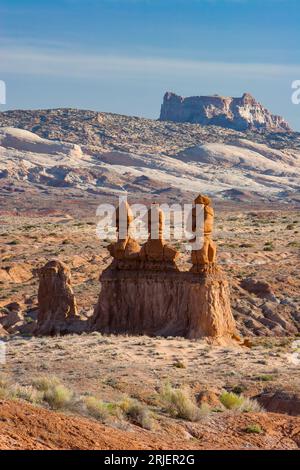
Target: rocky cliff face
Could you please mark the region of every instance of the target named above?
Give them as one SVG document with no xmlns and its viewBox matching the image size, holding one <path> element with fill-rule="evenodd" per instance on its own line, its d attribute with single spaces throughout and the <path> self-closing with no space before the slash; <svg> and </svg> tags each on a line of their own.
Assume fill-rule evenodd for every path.
<svg viewBox="0 0 300 470">
<path fill-rule="evenodd" d="M 249 129 L 265 129 L 269 131 L 292 131 L 288 124 L 282 117 L 272 114 L 258 102 L 249 94 L 245 93 L 241 98 L 237 98 L 216 96 L 206 96 L 182 97 L 168 91 L 164 97 L 163 103 L 161 108 L 160 121 L 166 121 L 181 122 L 198 123 L 202 125 L 216 125 L 222 127 L 243 131 Z"/>
</svg>

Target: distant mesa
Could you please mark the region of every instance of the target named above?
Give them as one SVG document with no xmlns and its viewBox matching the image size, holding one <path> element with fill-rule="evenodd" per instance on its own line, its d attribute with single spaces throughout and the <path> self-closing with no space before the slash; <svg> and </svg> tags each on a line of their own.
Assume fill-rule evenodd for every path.
<svg viewBox="0 0 300 470">
<path fill-rule="evenodd" d="M 165 121 L 196 123 L 203 125 L 214 125 L 241 131 L 245 131 L 249 129 L 257 130 L 280 131 L 292 131 L 288 123 L 280 116 L 274 115 L 258 102 L 253 96 L 248 93 L 244 93 L 242 97 L 237 98 L 229 97 L 224 97 L 216 95 L 212 96 L 201 96 L 183 97 L 171 92 L 166 92 L 164 96 L 163 103 L 161 107 L 160 120 Z"/>
</svg>

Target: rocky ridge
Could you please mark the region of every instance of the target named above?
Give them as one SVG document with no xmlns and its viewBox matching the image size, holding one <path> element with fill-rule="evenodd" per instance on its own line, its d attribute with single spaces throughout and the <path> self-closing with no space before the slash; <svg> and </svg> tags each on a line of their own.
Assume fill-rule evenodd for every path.
<svg viewBox="0 0 300 470">
<path fill-rule="evenodd" d="M 107 197 L 127 191 L 138 199 L 157 196 L 175 200 L 179 197 L 190 197 L 190 193 L 205 192 L 220 200 L 254 200 L 294 202 L 298 201 L 300 154 L 300 139 L 298 133 L 282 132 L 276 133 L 267 131 L 260 133 L 253 131 L 240 132 L 215 126 L 201 126 L 196 124 L 164 122 L 81 110 L 60 109 L 35 111 L 11 111 L 0 114 L 0 197 L 3 208 L 9 204 L 16 206 L 16 197 L 22 192 L 33 192 L 47 204 L 52 196 L 59 197 L 63 194 L 73 197 L 82 197 L 83 193 L 96 196 L 101 195 Z"/>
</svg>

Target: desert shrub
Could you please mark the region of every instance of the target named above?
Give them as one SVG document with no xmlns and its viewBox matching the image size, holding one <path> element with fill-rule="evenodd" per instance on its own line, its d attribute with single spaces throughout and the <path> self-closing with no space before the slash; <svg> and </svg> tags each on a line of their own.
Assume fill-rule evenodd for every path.
<svg viewBox="0 0 300 470">
<path fill-rule="evenodd" d="M 38 391 L 38 390 L 31 386 L 14 386 L 12 389 L 15 398 L 27 401 L 33 404 L 40 404 L 43 400 L 43 393 Z"/>
<path fill-rule="evenodd" d="M 300 244 L 298 242 L 294 241 L 290 242 L 289 242 L 287 246 L 296 247 L 300 247 Z"/>
<path fill-rule="evenodd" d="M 226 409 L 238 411 L 243 412 L 260 412 L 264 409 L 259 405 L 257 401 L 232 392 L 223 392 L 220 397 L 220 401 Z"/>
<path fill-rule="evenodd" d="M 15 394 L 6 378 L 4 376 L 0 375 L 0 399 L 13 399 L 15 398 Z"/>
<path fill-rule="evenodd" d="M 67 408 L 71 405 L 73 397 L 73 392 L 63 385 L 59 384 L 60 385 L 55 385 L 51 387 L 43 393 L 43 400 L 49 404 L 52 409 L 60 409 Z"/>
<path fill-rule="evenodd" d="M 8 391 L 5 387 L 1 386 L 0 387 L 0 400 L 3 400 L 8 398 Z"/>
<path fill-rule="evenodd" d="M 270 374 L 264 374 L 262 375 L 261 375 L 256 378 L 257 380 L 265 382 L 272 381 L 274 380 L 274 377 Z"/>
<path fill-rule="evenodd" d="M 134 399 L 126 397 L 119 403 L 120 410 L 121 409 L 129 420 L 145 429 L 151 430 L 153 426 L 152 419 L 149 410 L 147 406 Z"/>
<path fill-rule="evenodd" d="M 237 385 L 233 387 L 231 391 L 234 393 L 238 395 L 241 395 L 245 390 L 245 386 L 243 385 Z"/>
<path fill-rule="evenodd" d="M 176 361 L 175 363 L 174 361 L 173 367 L 177 368 L 181 368 L 182 369 L 186 368 L 185 364 L 184 363 L 180 361 Z"/>
<path fill-rule="evenodd" d="M 197 421 L 204 415 L 208 413 L 208 407 L 203 407 L 199 408 L 191 397 L 188 389 L 181 388 L 177 389 L 174 388 L 169 385 L 163 387 L 160 393 L 160 397 L 162 401 L 165 406 L 166 411 L 172 416 L 177 418 L 181 418 L 190 421 Z"/>
<path fill-rule="evenodd" d="M 19 399 L 24 400 L 30 402 L 34 404 L 40 403 L 42 401 L 42 397 L 41 393 L 37 391 L 34 387 L 30 386 L 11 385 L 7 380 L 0 376 L 0 399 L 5 399 L 14 400 Z"/>
<path fill-rule="evenodd" d="M 264 412 L 264 410 L 262 406 L 254 399 L 251 399 L 247 397 L 243 397 L 244 399 L 243 403 L 239 410 L 239 411 L 244 412 Z"/>
<path fill-rule="evenodd" d="M 253 434 L 262 434 L 263 432 L 263 430 L 259 424 L 251 424 L 244 429 L 244 430 L 246 433 Z"/>
<path fill-rule="evenodd" d="M 61 383 L 60 379 L 55 376 L 42 376 L 33 380 L 32 385 L 38 390 L 44 392 L 48 390 L 52 387 L 61 384 Z"/>
<path fill-rule="evenodd" d="M 109 409 L 104 402 L 92 396 L 90 396 L 85 399 L 85 405 L 87 410 L 90 415 L 97 419 L 101 421 L 105 421 L 109 416 Z"/>
<path fill-rule="evenodd" d="M 47 403 L 51 408 L 56 409 L 61 409 L 70 407 L 73 402 L 74 397 L 74 393 L 62 384 L 58 378 L 54 376 L 49 377 L 45 376 L 37 378 L 33 381 L 33 385 L 36 389 L 42 393 L 42 400 Z"/>
<path fill-rule="evenodd" d="M 244 397 L 233 392 L 223 392 L 220 397 L 220 401 L 223 405 L 226 408 L 231 410 L 232 409 L 238 409 L 242 406 L 244 399 Z"/>
<path fill-rule="evenodd" d="M 9 393 L 8 392 L 8 384 L 6 380 L 3 376 L 0 375 L 0 399 L 4 399 L 8 398 Z"/>
</svg>

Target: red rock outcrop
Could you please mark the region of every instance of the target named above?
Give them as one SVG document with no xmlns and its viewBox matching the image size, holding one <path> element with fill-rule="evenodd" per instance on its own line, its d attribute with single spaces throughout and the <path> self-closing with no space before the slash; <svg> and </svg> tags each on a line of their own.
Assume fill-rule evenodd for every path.
<svg viewBox="0 0 300 470">
<path fill-rule="evenodd" d="M 207 196 L 199 195 L 194 202 L 194 207 L 192 211 L 192 229 L 196 236 L 192 242 L 197 244 L 197 239 L 203 245 L 197 249 L 197 245 L 192 251 L 191 259 L 193 264 L 191 271 L 195 273 L 210 270 L 216 269 L 216 263 L 217 247 L 211 237 L 213 231 L 214 219 L 214 210 L 211 205 L 211 201 Z M 204 215 L 203 228 L 200 223 L 199 229 L 197 226 L 196 215 L 197 207 L 198 205 L 203 207 Z"/>
<path fill-rule="evenodd" d="M 115 259 L 117 264 L 121 266 L 122 265 L 128 267 L 130 266 L 132 262 L 136 261 L 139 257 L 141 247 L 133 237 L 133 233 L 130 229 L 130 225 L 133 220 L 133 215 L 129 205 L 128 205 L 127 201 L 122 201 L 116 211 L 116 226 L 117 230 L 118 238 L 117 242 L 113 243 L 108 246 L 108 250 L 113 258 Z"/>
<path fill-rule="evenodd" d="M 192 273 L 172 272 L 161 272 L 138 270 L 120 270 L 109 267 L 101 275 L 101 290 L 92 321 L 92 328 L 103 333 L 115 333 L 146 334 L 156 336 L 181 336 L 189 338 L 209 337 L 220 343 L 224 343 L 236 336 L 235 322 L 231 312 L 228 282 L 222 273 L 206 274 L 201 275 Z"/>
<path fill-rule="evenodd" d="M 209 247 L 215 247 L 209 236 L 212 231 L 213 213 L 209 206 L 209 199 L 202 196 L 206 203 L 207 217 L 204 225 L 209 249 L 209 255 L 207 259 L 202 252 L 206 250 L 207 246 L 203 247 L 201 253 L 192 254 L 196 269 L 189 272 L 180 272 L 177 267 L 175 261 L 179 255 L 177 251 L 168 245 L 163 238 L 163 213 L 157 208 L 157 236 L 152 235 L 153 221 L 149 217 L 149 239 L 142 247 L 139 255 L 136 260 L 135 269 L 131 269 L 125 264 L 121 264 L 115 260 L 100 276 L 101 290 L 91 323 L 91 328 L 104 333 L 118 333 L 143 334 L 165 336 L 181 336 L 189 338 L 207 337 L 219 343 L 225 343 L 237 338 L 235 322 L 231 311 L 229 289 L 228 283 L 223 273 L 215 267 L 215 252 Z M 112 255 L 114 249 L 109 249 Z"/>
<path fill-rule="evenodd" d="M 265 391 L 255 397 L 255 398 L 263 407 L 263 408 L 269 412 L 280 413 L 287 414 L 293 416 L 300 416 L 300 394 L 292 391 L 279 390 L 274 392 L 275 391 Z"/>
<path fill-rule="evenodd" d="M 52 260 L 39 270 L 38 310 L 37 323 L 35 334 L 42 335 L 50 335 L 61 334 L 75 330 L 76 321 L 80 321 L 77 309 L 76 300 L 71 285 L 71 276 L 69 268 L 63 262 L 56 260 Z"/>
<path fill-rule="evenodd" d="M 179 256 L 179 252 L 165 242 L 163 234 L 164 220 L 164 214 L 157 204 L 152 204 L 152 205 L 148 212 L 148 229 L 149 237 L 147 242 L 142 247 L 139 256 L 142 263 L 139 267 L 147 271 L 149 269 L 159 271 L 178 270 L 175 261 Z"/>
</svg>

